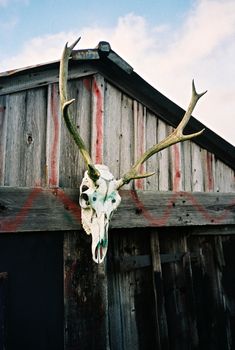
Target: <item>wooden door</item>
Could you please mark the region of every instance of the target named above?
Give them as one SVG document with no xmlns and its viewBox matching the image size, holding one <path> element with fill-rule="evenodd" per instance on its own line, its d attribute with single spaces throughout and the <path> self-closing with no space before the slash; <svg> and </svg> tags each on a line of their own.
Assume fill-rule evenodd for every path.
<svg viewBox="0 0 235 350">
<path fill-rule="evenodd" d="M 63 248 L 63 235 L 55 233 L 43 233 L 9 234 L 0 235 L 0 271 L 8 271 L 7 300 L 7 307 L 6 350 L 13 350 L 18 349 L 31 350 L 63 350 Z M 1 310 L 0 306 L 0 314 L 2 314 Z"/>
</svg>

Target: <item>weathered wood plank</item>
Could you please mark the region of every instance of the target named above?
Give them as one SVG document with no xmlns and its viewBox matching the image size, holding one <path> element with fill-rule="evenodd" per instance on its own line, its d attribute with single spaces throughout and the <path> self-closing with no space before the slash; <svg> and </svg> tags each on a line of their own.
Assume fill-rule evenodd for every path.
<svg viewBox="0 0 235 350">
<path fill-rule="evenodd" d="M 107 288 L 107 276 L 105 264 L 97 264 L 92 261 L 90 236 L 86 235 L 85 233 L 77 234 L 77 232 L 67 232 L 64 236 L 64 274 L 65 316 L 65 350 L 76 349 L 92 350 L 99 349 L 109 349 L 108 311 Z"/>
<path fill-rule="evenodd" d="M 182 146 L 182 169 L 183 175 L 182 173 L 183 179 L 183 191 L 187 191 L 191 192 L 192 190 L 192 166 L 191 145 L 191 141 L 186 141 L 188 142 L 183 142 L 181 148 Z"/>
<path fill-rule="evenodd" d="M 3 95 L 23 91 L 30 89 L 36 88 L 55 83 L 58 83 L 59 79 L 59 66 L 55 68 L 45 69 L 45 67 L 40 71 L 33 73 L 28 70 L 21 74 L 15 75 L 17 76 L 12 75 L 10 79 L 7 77 L 1 77 L 0 88 L 0 95 Z M 97 71 L 89 65 L 85 64 L 81 67 L 74 67 L 70 68 L 69 73 L 69 80 L 91 75 L 95 74 Z"/>
<path fill-rule="evenodd" d="M 98 74 L 93 77 L 92 84 L 91 108 L 91 157 L 93 162 L 97 164 L 102 164 L 104 155 L 104 97 L 105 83 L 104 78 Z"/>
<path fill-rule="evenodd" d="M 153 287 L 155 299 L 156 317 L 156 334 L 158 349 L 161 350 L 165 350 L 169 349 L 169 338 L 167 320 L 166 316 L 164 291 L 162 271 L 160 250 L 159 237 L 158 232 L 154 228 L 151 233 L 150 241 L 151 247 L 152 264 L 153 274 Z"/>
<path fill-rule="evenodd" d="M 204 191 L 204 180 L 203 165 L 204 167 L 202 160 L 203 162 L 202 153 L 202 149 L 198 146 L 196 144 L 192 143 L 191 145 L 192 151 L 192 191 Z"/>
<path fill-rule="evenodd" d="M 45 149 L 46 141 L 46 92 L 46 88 L 38 88 L 40 89 L 31 90 L 19 93 L 13 94 L 7 98 L 6 108 L 7 124 L 7 136 L 5 154 L 6 152 L 5 169 L 5 185 L 9 186 L 45 186 L 46 168 L 46 153 Z"/>
<path fill-rule="evenodd" d="M 146 190 L 157 190 L 158 188 L 158 175 L 159 167 L 158 156 L 154 155 L 146 161 L 146 171 L 149 172 L 154 172 L 156 173 L 152 176 L 146 179 Z M 147 112 L 146 121 L 146 149 L 148 149 L 157 143 L 157 125 L 158 121 L 156 117 L 156 116 L 149 112 Z"/>
<path fill-rule="evenodd" d="M 120 152 L 119 150 L 120 157 L 119 161 L 120 169 L 120 177 L 127 172 L 134 163 L 134 129 L 133 106 L 133 100 L 127 96 L 123 94 L 122 96 L 121 117 L 121 122 L 120 147 Z M 133 188 L 133 182 L 131 182 L 122 188 L 124 189 L 129 189 Z"/>
<path fill-rule="evenodd" d="M 120 161 L 120 148 L 119 148 L 121 129 L 121 107 L 122 103 L 121 96 L 121 92 L 108 83 L 105 84 L 104 99 L 104 136 L 103 134 L 104 142 L 104 155 L 103 160 L 104 164 L 108 166 L 112 174 L 117 178 L 119 177 Z"/>
<path fill-rule="evenodd" d="M 0 185 L 4 185 L 5 162 L 6 158 L 5 149 L 6 151 L 6 138 L 7 132 L 6 134 L 7 128 L 7 120 L 5 111 L 6 109 L 6 97 L 4 96 L 0 96 Z"/>
<path fill-rule="evenodd" d="M 169 181 L 170 183 L 169 174 L 169 149 L 165 149 L 158 153 L 159 161 L 159 173 L 158 171 L 159 179 L 159 190 L 161 191 L 165 191 L 169 190 Z M 164 122 L 159 119 L 158 122 L 157 138 L 159 142 L 169 135 L 169 128 Z"/>
<path fill-rule="evenodd" d="M 134 161 L 136 162 L 145 151 L 146 149 L 146 108 L 140 103 L 136 101 L 134 101 L 134 134 Z M 145 179 L 138 179 L 134 181 L 134 188 L 138 190 L 144 190 L 145 188 Z M 143 163 L 140 167 L 139 172 L 142 173 L 146 172 L 146 163 Z"/>
<path fill-rule="evenodd" d="M 60 155 L 60 171 L 59 175 L 60 177 L 59 181 L 61 187 L 77 187 L 81 181 L 81 179 L 85 170 L 85 166 L 83 158 L 80 153 L 78 147 L 75 143 L 66 126 L 64 120 L 61 120 L 61 132 Z M 91 125 L 91 100 L 92 78 L 85 78 L 87 79 L 70 81 L 68 87 L 69 98 L 75 98 L 75 101 L 70 108 L 71 114 L 76 125 L 79 133 L 84 141 L 87 148 L 90 152 L 90 145 L 91 139 L 90 135 Z"/>
<path fill-rule="evenodd" d="M 212 192 L 216 191 L 215 186 L 215 161 L 214 155 L 206 150 L 204 150 L 204 160 L 205 176 L 204 174 L 205 182 L 205 191 L 208 192 Z"/>
<path fill-rule="evenodd" d="M 183 190 L 183 170 L 182 163 L 182 144 L 178 143 L 179 144 L 175 144 L 170 148 L 170 152 L 171 174 L 171 189 L 178 192 Z"/>
<path fill-rule="evenodd" d="M 61 121 L 61 117 L 59 99 L 58 92 L 59 94 L 58 88 L 58 84 L 51 84 L 48 86 L 47 107 L 47 119 L 46 142 L 46 163 L 47 175 L 46 182 L 48 187 L 59 187 L 59 155 L 60 149 Z"/>
<path fill-rule="evenodd" d="M 184 192 L 176 193 L 171 192 L 133 191 L 121 191 L 122 201 L 121 205 L 115 213 L 111 222 L 111 228 L 136 227 L 188 226 L 217 225 L 230 225 L 235 224 L 235 216 L 234 205 L 235 195 L 232 193 L 188 193 Z M 0 232 L 33 231 L 76 230 L 81 229 L 80 220 L 80 209 L 78 203 L 78 198 L 79 194 L 78 190 L 47 189 L 35 188 L 22 188 L 0 187 Z"/>
<path fill-rule="evenodd" d="M 25 136 L 22 130 L 24 122 L 26 110 L 26 102 L 25 104 L 26 96 L 26 91 L 21 93 L 17 93 L 12 95 L 7 98 L 6 111 L 6 115 L 8 123 L 7 130 L 7 135 L 11 135 L 11 137 L 7 137 L 6 142 L 6 152 L 7 158 L 5 161 L 5 169 L 4 184 L 7 186 L 20 186 L 20 174 L 21 170 L 20 161 L 20 151 L 25 140 Z M 14 133 L 11 131 L 14 130 Z"/>
<path fill-rule="evenodd" d="M 215 166 L 215 175 L 216 173 L 215 180 L 215 186 L 216 190 L 220 192 L 235 191 L 235 172 L 230 168 L 218 159 L 216 159 Z"/>
<path fill-rule="evenodd" d="M 108 255 L 108 265 L 109 311 L 110 333 L 110 341 L 111 349 L 116 350 L 128 350 L 137 349 L 135 350 L 145 349 L 146 345 L 151 350 L 156 349 L 155 328 L 155 320 L 154 295 L 152 288 L 152 275 L 150 266 L 139 267 L 137 266 L 133 269 L 119 269 L 125 259 L 148 255 L 150 250 L 149 241 L 149 232 L 145 232 L 145 238 L 143 241 L 143 236 L 136 231 L 127 230 L 123 230 L 121 236 L 117 230 L 110 237 L 110 247 Z"/>
<path fill-rule="evenodd" d="M 198 253 L 191 261 L 194 294 L 195 300 L 196 323 L 198 331 L 198 348 L 204 348 L 213 350 L 226 349 L 231 349 L 231 334 L 229 334 L 230 323 L 225 304 L 225 295 L 221 284 L 222 280 L 222 273 L 224 266 L 224 261 L 222 247 L 219 243 L 221 239 L 219 237 L 205 237 L 189 237 L 188 242 L 191 251 L 197 251 Z"/>
<path fill-rule="evenodd" d="M 190 325 L 189 321 L 190 317 L 188 314 L 187 295 L 188 291 L 186 288 L 185 273 L 183 265 L 183 259 L 178 259 L 180 260 L 171 261 L 162 265 L 162 270 L 165 298 L 165 305 L 168 329 L 170 337 L 169 338 L 169 348 L 173 350 L 184 349 L 188 349 L 193 342 L 192 341 L 190 331 Z M 176 254 L 180 252 L 186 253 L 187 249 L 185 235 L 180 234 L 179 230 L 174 230 L 174 235 L 169 240 L 169 235 L 171 235 L 173 229 L 169 229 L 160 235 L 160 245 L 161 253 L 166 254 Z"/>
</svg>

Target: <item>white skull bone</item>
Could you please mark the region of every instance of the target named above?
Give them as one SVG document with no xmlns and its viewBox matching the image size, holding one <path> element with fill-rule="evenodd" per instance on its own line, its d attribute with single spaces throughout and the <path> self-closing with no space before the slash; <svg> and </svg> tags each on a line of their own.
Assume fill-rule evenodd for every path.
<svg viewBox="0 0 235 350">
<path fill-rule="evenodd" d="M 106 165 L 95 164 L 95 168 L 99 171 L 100 175 L 99 179 L 95 182 L 90 178 L 87 171 L 85 173 L 80 188 L 80 194 L 79 201 L 81 208 L 81 213 L 82 225 L 87 234 L 92 234 L 92 254 L 93 260 L 97 263 L 101 263 L 104 259 L 106 255 L 108 246 L 108 233 L 109 223 L 113 213 L 117 208 L 121 202 L 121 198 L 117 190 L 117 181 L 111 173 Z"/>
</svg>

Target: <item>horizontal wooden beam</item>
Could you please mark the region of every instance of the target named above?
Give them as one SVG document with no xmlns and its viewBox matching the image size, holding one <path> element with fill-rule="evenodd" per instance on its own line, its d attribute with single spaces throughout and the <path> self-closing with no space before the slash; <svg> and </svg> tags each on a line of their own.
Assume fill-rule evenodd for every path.
<svg viewBox="0 0 235 350">
<path fill-rule="evenodd" d="M 235 225 L 235 193 L 200 193 L 178 192 L 132 191 L 128 190 L 120 192 L 122 199 L 121 205 L 114 214 L 111 223 L 111 228 L 157 227 L 174 226 L 194 226 L 196 227 L 208 225 Z M 24 188 L 0 187 L 0 232 L 21 232 L 44 231 L 56 231 L 77 230 L 81 230 L 80 213 L 80 208 L 78 204 L 79 191 L 76 189 L 60 189 Z"/>
</svg>

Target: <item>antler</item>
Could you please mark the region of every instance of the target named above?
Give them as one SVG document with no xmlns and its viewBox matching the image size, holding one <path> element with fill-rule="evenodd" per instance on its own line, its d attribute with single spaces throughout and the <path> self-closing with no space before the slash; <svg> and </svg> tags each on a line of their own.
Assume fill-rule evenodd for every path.
<svg viewBox="0 0 235 350">
<path fill-rule="evenodd" d="M 74 140 L 76 144 L 77 144 L 86 164 L 88 171 L 89 177 L 95 182 L 99 178 L 100 174 L 98 170 L 97 170 L 92 162 L 91 158 L 88 151 L 85 146 L 84 142 L 78 132 L 76 126 L 72 120 L 71 121 L 69 110 L 69 106 L 76 100 L 74 99 L 68 100 L 67 86 L 68 74 L 68 62 L 73 49 L 79 41 L 80 37 L 70 46 L 66 43 L 61 59 L 60 63 L 59 84 L 60 98 L 62 114 L 64 118 L 66 125 Z"/>
<path fill-rule="evenodd" d="M 200 135 L 205 130 L 203 129 L 198 132 L 192 134 L 186 135 L 183 134 L 184 129 L 186 126 L 196 105 L 198 101 L 207 91 L 199 94 L 196 91 L 194 83 L 194 79 L 192 82 L 192 95 L 190 103 L 187 110 L 184 115 L 181 121 L 175 130 L 168 136 L 159 143 L 154 145 L 143 154 L 136 162 L 128 172 L 124 174 L 122 178 L 118 180 L 117 189 L 119 189 L 125 184 L 129 183 L 132 179 L 136 179 L 145 178 L 153 175 L 154 172 L 150 173 L 138 174 L 141 164 L 142 164 L 153 155 L 166 148 L 174 144 L 188 140 Z"/>
</svg>

